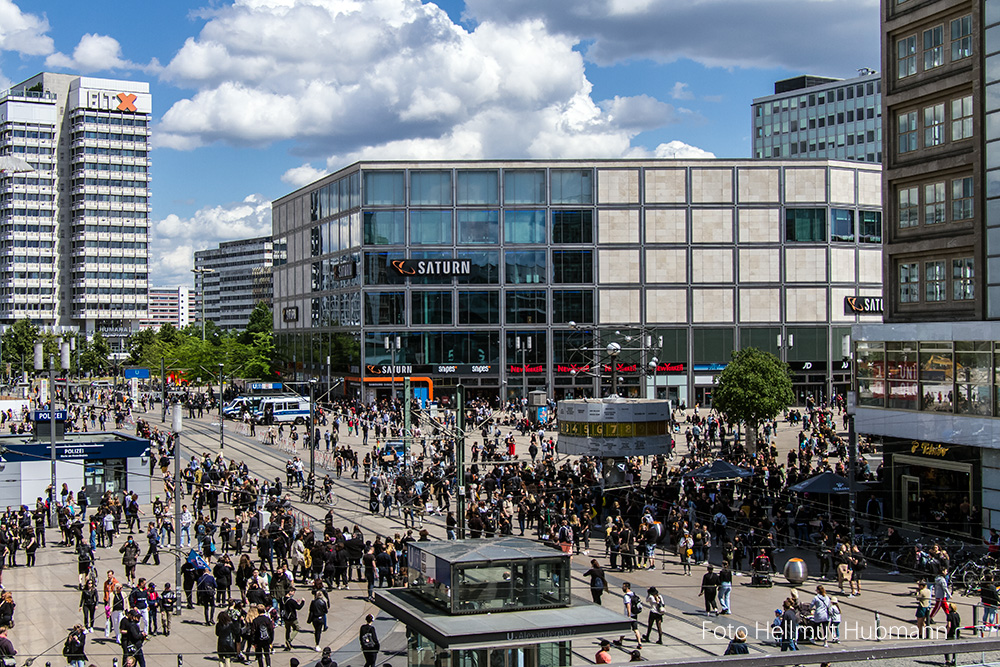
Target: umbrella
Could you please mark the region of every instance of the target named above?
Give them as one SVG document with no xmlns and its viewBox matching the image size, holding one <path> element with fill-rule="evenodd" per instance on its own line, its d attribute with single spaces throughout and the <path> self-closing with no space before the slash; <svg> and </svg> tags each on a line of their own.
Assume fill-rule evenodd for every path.
<svg viewBox="0 0 1000 667">
<path fill-rule="evenodd" d="M 798 483 L 788 488 L 790 491 L 800 493 L 829 494 L 840 495 L 849 493 L 851 489 L 847 479 L 830 471 L 826 471 L 816 476 Z M 855 490 L 862 488 L 856 483 Z"/>
<path fill-rule="evenodd" d="M 12 155 L 4 155 L 0 157 L 0 171 L 8 174 L 19 173 L 27 173 L 35 171 L 34 167 L 29 163 L 23 159 Z"/>
<path fill-rule="evenodd" d="M 728 481 L 743 479 L 753 476 L 753 472 L 748 469 L 740 467 L 726 461 L 720 460 L 716 460 L 712 464 L 703 466 L 692 471 L 686 474 L 685 477 L 694 479 L 704 483 Z"/>
</svg>

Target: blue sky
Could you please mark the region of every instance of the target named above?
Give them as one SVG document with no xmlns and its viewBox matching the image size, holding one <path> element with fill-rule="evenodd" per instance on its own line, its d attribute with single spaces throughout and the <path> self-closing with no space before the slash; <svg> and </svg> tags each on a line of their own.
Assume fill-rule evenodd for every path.
<svg viewBox="0 0 1000 667">
<path fill-rule="evenodd" d="M 862 67 L 879 68 L 878 0 L 444 0 L 436 4 L 407 0 L 223 0 L 123 3 L 119 0 L 66 1 L 0 0 L 0 83 L 7 85 L 45 70 L 150 81 L 154 104 L 152 276 L 154 284 L 190 283 L 191 252 L 221 241 L 269 232 L 269 201 L 359 158 L 464 158 L 678 156 L 750 157 L 749 101 L 773 91 L 773 81 L 803 73 L 849 77 Z"/>
</svg>

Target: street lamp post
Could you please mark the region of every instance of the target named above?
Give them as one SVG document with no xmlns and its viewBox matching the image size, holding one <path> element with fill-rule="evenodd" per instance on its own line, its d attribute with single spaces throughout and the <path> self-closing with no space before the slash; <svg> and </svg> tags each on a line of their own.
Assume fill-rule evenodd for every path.
<svg viewBox="0 0 1000 667">
<path fill-rule="evenodd" d="M 527 380 L 526 357 L 527 353 L 532 349 L 532 336 L 526 336 L 523 345 L 521 336 L 515 336 L 515 350 L 521 354 L 522 368 L 522 417 L 527 418 Z"/>
<path fill-rule="evenodd" d="M 190 271 L 200 276 L 201 290 L 201 308 L 202 338 L 203 343 L 206 339 L 205 299 L 205 290 L 204 275 L 206 274 L 215 273 L 215 270 L 210 268 L 195 268 Z"/>
<path fill-rule="evenodd" d="M 219 411 L 220 451 L 221 455 L 224 451 L 224 420 L 223 401 L 224 381 L 223 370 L 224 366 L 223 362 L 218 364 L 219 372 L 219 395 L 218 399 L 219 407 Z"/>
<path fill-rule="evenodd" d="M 56 467 L 56 458 L 55 399 L 55 356 L 50 354 L 48 373 L 48 399 L 50 435 L 50 483 L 49 516 L 50 526 L 57 526 L 56 507 L 57 482 Z M 44 346 L 42 342 L 36 342 L 34 348 L 34 362 L 35 370 L 40 371 L 44 370 Z M 62 343 L 60 353 L 60 361 L 64 362 L 64 366 L 68 366 L 68 343 Z"/>
<path fill-rule="evenodd" d="M 310 457 L 310 480 L 315 480 L 315 454 L 317 443 L 313 440 L 315 419 L 315 390 L 318 380 L 315 378 L 310 378 L 309 383 L 310 398 L 309 413 L 309 422 L 307 426 L 306 441 L 309 445 Z"/>
<path fill-rule="evenodd" d="M 396 354 L 401 346 L 401 336 L 387 336 L 385 339 L 385 349 L 390 352 L 391 358 L 391 371 L 390 375 L 391 389 L 391 401 L 390 405 L 394 405 L 395 401 L 395 384 L 396 362 Z"/>
</svg>

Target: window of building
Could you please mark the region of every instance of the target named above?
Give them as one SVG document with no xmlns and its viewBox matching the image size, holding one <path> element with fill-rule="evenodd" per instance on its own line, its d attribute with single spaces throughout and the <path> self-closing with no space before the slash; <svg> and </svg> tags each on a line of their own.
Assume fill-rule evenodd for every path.
<svg viewBox="0 0 1000 667">
<path fill-rule="evenodd" d="M 897 118 L 898 128 L 898 152 L 901 154 L 916 150 L 918 146 L 917 141 L 918 120 L 916 111 L 899 113 Z"/>
<path fill-rule="evenodd" d="M 500 294 L 496 291 L 459 292 L 459 307 L 458 316 L 460 325 L 492 325 L 500 323 Z"/>
<path fill-rule="evenodd" d="M 863 243 L 882 243 L 882 215 L 880 211 L 859 211 L 859 240 Z"/>
<path fill-rule="evenodd" d="M 798 209 L 788 208 L 786 212 L 786 229 L 785 240 L 800 242 L 826 242 L 826 209 Z"/>
<path fill-rule="evenodd" d="M 545 172 L 541 170 L 513 170 L 504 172 L 504 202 L 508 205 L 526 204 L 531 205 L 542 205 L 546 204 L 545 177 Z"/>
<path fill-rule="evenodd" d="M 410 211 L 410 244 L 452 244 L 452 210 L 428 210 L 426 211 Z"/>
<path fill-rule="evenodd" d="M 956 259 L 952 260 L 953 276 L 952 274 L 953 299 L 957 301 L 962 300 L 974 300 L 974 259 L 970 257 Z"/>
<path fill-rule="evenodd" d="M 854 211 L 845 209 L 831 209 L 831 241 L 836 242 L 853 242 L 855 237 Z"/>
<path fill-rule="evenodd" d="M 956 61 L 968 57 L 972 55 L 972 42 L 971 15 L 968 15 L 951 21 L 951 60 Z"/>
<path fill-rule="evenodd" d="M 401 206 L 405 204 L 405 192 L 404 173 L 400 171 L 374 171 L 364 173 L 364 201 L 366 206 Z"/>
<path fill-rule="evenodd" d="M 974 182 L 971 176 L 952 180 L 952 221 L 972 219 L 974 214 Z"/>
<path fill-rule="evenodd" d="M 553 250 L 552 257 L 552 283 L 557 284 L 589 284 L 593 282 L 593 250 Z"/>
<path fill-rule="evenodd" d="M 483 171 L 459 170 L 456 176 L 456 199 L 458 205 L 497 205 L 499 201 L 498 175 L 496 171 Z"/>
<path fill-rule="evenodd" d="M 919 187 L 905 187 L 898 190 L 899 229 L 913 227 L 919 224 Z"/>
<path fill-rule="evenodd" d="M 923 32 L 923 67 L 925 71 L 941 66 L 943 62 L 943 26 L 937 26 Z"/>
<path fill-rule="evenodd" d="M 924 120 L 924 148 L 943 144 L 945 140 L 945 107 L 944 102 L 924 108 L 923 112 Z"/>
<path fill-rule="evenodd" d="M 471 272 L 469 276 L 462 278 L 460 282 L 468 284 L 499 284 L 500 280 L 499 251 L 461 251 L 456 254 L 457 259 L 471 261 Z"/>
<path fill-rule="evenodd" d="M 581 170 L 567 170 L 553 169 L 550 176 L 551 180 L 551 204 L 563 204 L 580 205 L 593 203 L 593 190 L 592 185 L 593 171 L 589 169 Z"/>
<path fill-rule="evenodd" d="M 929 302 L 943 301 L 947 299 L 947 279 L 944 261 L 930 261 L 925 263 L 924 267 L 925 275 L 925 300 Z"/>
<path fill-rule="evenodd" d="M 413 291 L 411 295 L 412 324 L 417 325 L 439 325 L 452 324 L 452 291 Z"/>
<path fill-rule="evenodd" d="M 946 191 L 944 182 L 931 183 L 924 186 L 924 225 L 939 224 L 946 221 Z"/>
<path fill-rule="evenodd" d="M 901 263 L 899 266 L 899 297 L 901 303 L 912 303 L 919 302 L 919 264 L 915 263 Z"/>
<path fill-rule="evenodd" d="M 593 290 L 554 290 L 552 294 L 552 323 L 559 324 L 571 322 L 582 323 L 594 323 L 594 299 Z"/>
<path fill-rule="evenodd" d="M 504 237 L 505 243 L 514 244 L 544 244 L 546 228 L 546 210 L 514 210 L 506 209 L 504 213 Z"/>
<path fill-rule="evenodd" d="M 495 210 L 457 210 L 456 217 L 459 244 L 497 244 L 499 240 L 499 212 Z"/>
<path fill-rule="evenodd" d="M 505 300 L 506 324 L 544 324 L 546 320 L 547 307 L 546 302 L 546 292 L 542 290 L 522 291 L 518 290 L 506 291 Z"/>
<path fill-rule="evenodd" d="M 951 139 L 954 141 L 972 137 L 973 133 L 973 97 L 971 95 L 956 99 L 951 101 L 951 118 L 952 134 Z"/>
<path fill-rule="evenodd" d="M 433 206 L 450 206 L 452 202 L 452 175 L 450 171 L 435 171 L 414 171 L 410 173 L 410 197 L 411 205 L 418 206 L 428 205 Z"/>
<path fill-rule="evenodd" d="M 897 78 L 901 79 L 916 74 L 916 35 L 911 35 L 897 40 Z M 863 90 L 859 84 L 858 88 Z"/>
<path fill-rule="evenodd" d="M 593 210 L 569 211 L 557 211 L 552 211 L 552 244 L 568 244 L 573 243 L 588 244 L 593 243 Z"/>
<path fill-rule="evenodd" d="M 545 268 L 545 251 L 539 250 L 537 251 L 509 251 L 505 253 L 506 284 L 542 284 L 546 283 Z"/>
<path fill-rule="evenodd" d="M 369 245 L 401 245 L 405 243 L 405 212 L 401 210 L 386 210 L 382 211 L 364 211 L 364 244 Z"/>
<path fill-rule="evenodd" d="M 404 292 L 369 292 L 364 294 L 365 304 L 365 324 L 370 325 L 405 325 Z"/>
</svg>

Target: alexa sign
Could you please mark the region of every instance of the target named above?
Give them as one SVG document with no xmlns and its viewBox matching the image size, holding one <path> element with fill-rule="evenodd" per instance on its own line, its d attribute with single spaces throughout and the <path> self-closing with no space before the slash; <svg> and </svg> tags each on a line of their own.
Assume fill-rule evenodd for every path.
<svg viewBox="0 0 1000 667">
<path fill-rule="evenodd" d="M 446 259 L 438 260 L 411 260 L 392 260 L 391 265 L 398 274 L 405 276 L 422 276 L 427 275 L 450 276 L 467 276 L 471 274 L 471 260 L 463 260 Z"/>
</svg>

